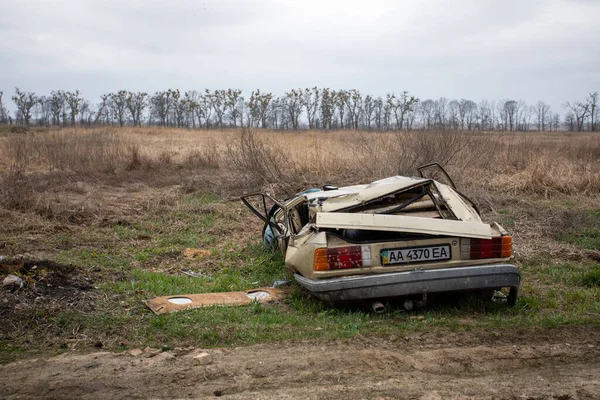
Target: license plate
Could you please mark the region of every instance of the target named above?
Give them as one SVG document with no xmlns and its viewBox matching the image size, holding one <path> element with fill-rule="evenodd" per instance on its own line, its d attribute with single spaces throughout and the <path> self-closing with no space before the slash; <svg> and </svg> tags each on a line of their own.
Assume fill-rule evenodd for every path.
<svg viewBox="0 0 600 400">
<path fill-rule="evenodd" d="M 450 245 L 439 245 L 437 246 L 432 246 L 413 248 L 392 249 L 386 250 L 381 250 L 381 260 L 383 265 L 398 264 L 403 264 L 419 262 L 427 262 L 432 261 L 447 260 L 451 259 Z"/>
</svg>

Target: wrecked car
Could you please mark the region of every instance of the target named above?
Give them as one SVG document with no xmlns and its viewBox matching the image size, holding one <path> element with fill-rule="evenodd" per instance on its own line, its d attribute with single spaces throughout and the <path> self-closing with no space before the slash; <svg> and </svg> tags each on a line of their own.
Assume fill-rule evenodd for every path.
<svg viewBox="0 0 600 400">
<path fill-rule="evenodd" d="M 457 190 L 452 180 L 439 164 L 435 163 L 418 168 L 420 177 L 393 176 L 370 184 L 342 187 L 327 185 L 320 189 L 311 189 L 284 200 L 278 200 L 265 193 L 253 193 L 242 196 L 242 201 L 264 222 L 263 237 L 266 244 L 278 248 L 284 256 L 286 265 L 293 271 L 296 281 L 318 298 L 331 302 L 356 301 L 371 301 L 376 312 L 382 310 L 380 299 L 395 297 L 405 297 L 404 308 L 425 302 L 428 294 L 473 291 L 499 297 L 511 305 L 515 304 L 520 284 L 520 272 L 510 261 L 512 257 L 512 237 L 497 222 L 483 223 L 475 203 Z M 424 177 L 424 172 L 435 169 L 436 175 L 441 175 L 448 184 Z"/>
</svg>

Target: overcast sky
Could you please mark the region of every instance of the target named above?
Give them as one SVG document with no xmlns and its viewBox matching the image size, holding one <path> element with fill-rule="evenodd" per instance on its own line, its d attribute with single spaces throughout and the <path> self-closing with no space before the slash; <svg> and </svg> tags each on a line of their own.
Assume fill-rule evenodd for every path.
<svg viewBox="0 0 600 400">
<path fill-rule="evenodd" d="M 562 114 L 561 104 L 568 100 L 583 100 L 591 91 L 600 91 L 600 0 L 365 0 L 260 0 L 246 1 L 224 0 L 0 0 L 0 90 L 11 96 L 15 87 L 45 95 L 55 89 L 80 90 L 87 99 L 97 102 L 100 94 L 123 89 L 151 92 L 167 88 L 192 89 L 240 88 L 247 95 L 255 88 L 280 94 L 291 88 L 316 86 L 347 89 L 356 88 L 365 93 L 376 95 L 406 90 L 420 98 L 522 99 L 532 104 L 541 98 Z"/>
</svg>

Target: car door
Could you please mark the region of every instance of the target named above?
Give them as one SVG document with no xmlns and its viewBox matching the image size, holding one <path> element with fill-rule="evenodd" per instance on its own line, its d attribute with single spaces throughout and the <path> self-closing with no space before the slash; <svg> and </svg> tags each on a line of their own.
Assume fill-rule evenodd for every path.
<svg viewBox="0 0 600 400">
<path fill-rule="evenodd" d="M 285 255 L 291 232 L 290 227 L 289 213 L 285 203 L 264 192 L 255 192 L 241 196 L 242 202 L 264 223 L 263 230 L 263 241 L 268 247 L 277 248 Z"/>
</svg>

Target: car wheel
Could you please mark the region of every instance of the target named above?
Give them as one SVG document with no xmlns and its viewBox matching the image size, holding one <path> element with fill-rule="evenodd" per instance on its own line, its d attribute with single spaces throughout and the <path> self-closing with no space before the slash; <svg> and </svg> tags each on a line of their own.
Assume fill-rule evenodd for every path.
<svg viewBox="0 0 600 400">
<path fill-rule="evenodd" d="M 518 296 L 518 287 L 511 287 L 507 298 L 507 304 L 511 307 L 515 306 Z"/>
</svg>

